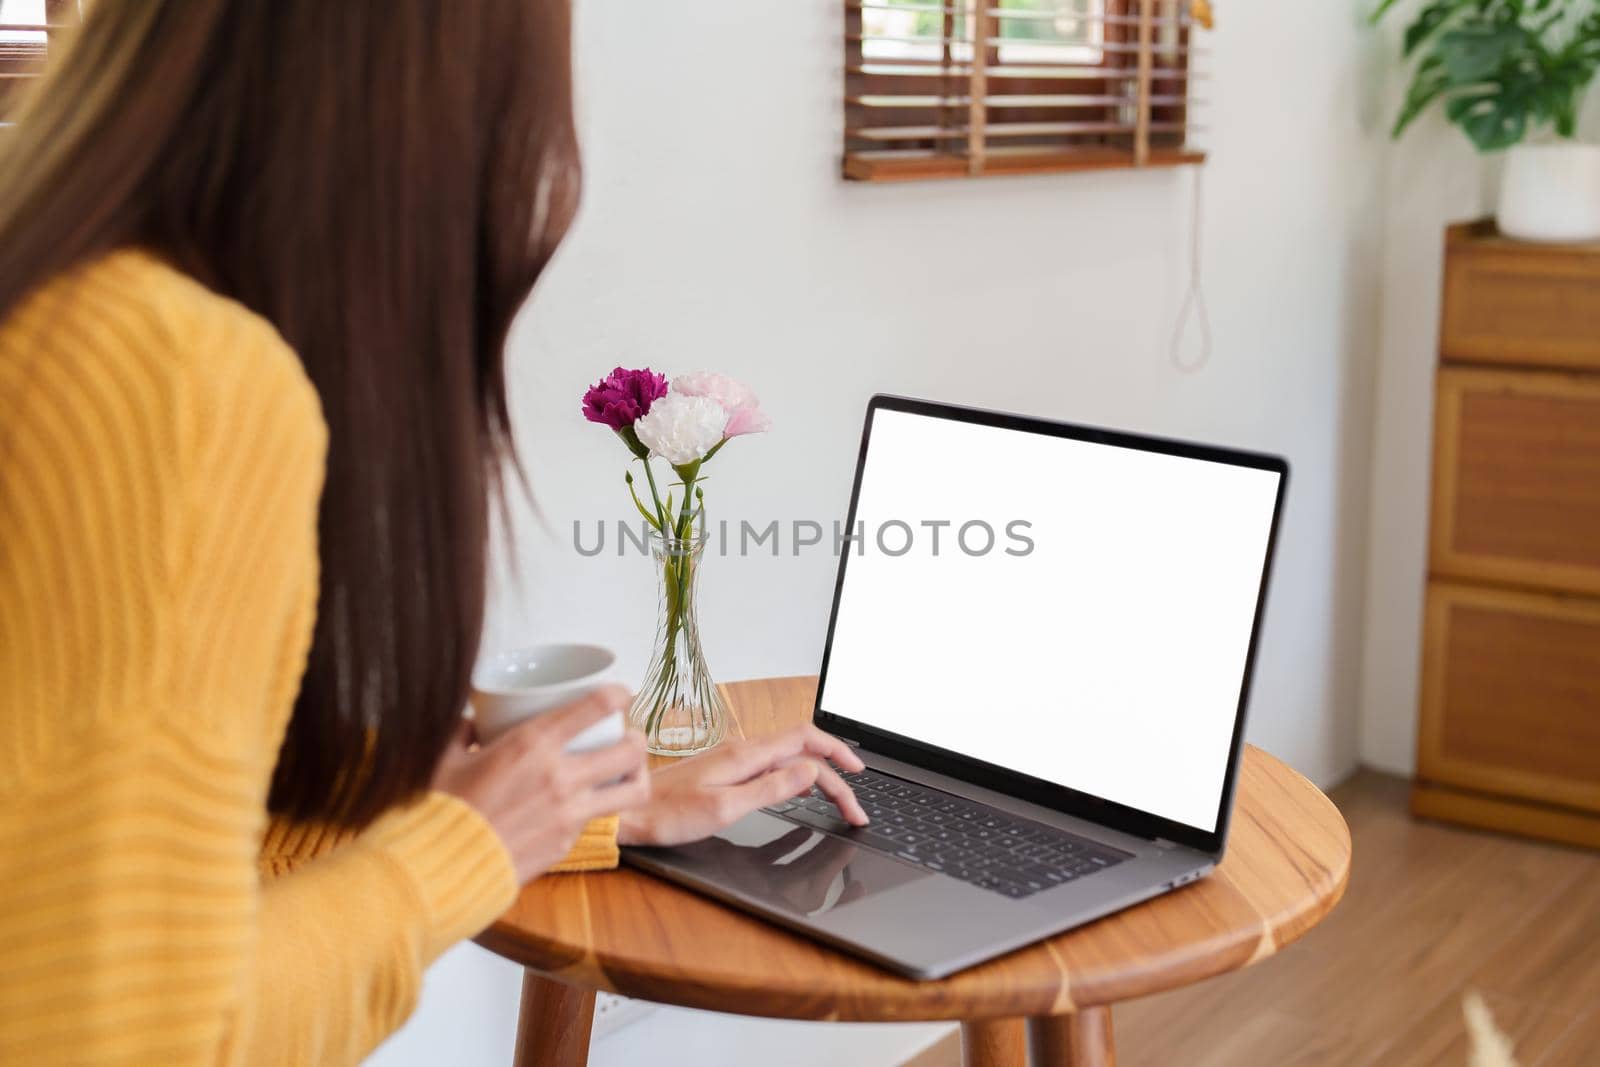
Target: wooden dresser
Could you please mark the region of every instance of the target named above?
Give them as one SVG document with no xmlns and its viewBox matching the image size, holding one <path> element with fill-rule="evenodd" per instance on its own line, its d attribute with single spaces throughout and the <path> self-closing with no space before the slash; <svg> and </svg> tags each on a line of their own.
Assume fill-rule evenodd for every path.
<svg viewBox="0 0 1600 1067">
<path fill-rule="evenodd" d="M 1539 246 L 1505 240 L 1487 222 L 1454 226 L 1448 231 L 1435 421 L 1429 569 L 1424 627 L 1418 762 L 1412 807 L 1416 814 L 1600 848 L 1600 246 Z"/>
</svg>

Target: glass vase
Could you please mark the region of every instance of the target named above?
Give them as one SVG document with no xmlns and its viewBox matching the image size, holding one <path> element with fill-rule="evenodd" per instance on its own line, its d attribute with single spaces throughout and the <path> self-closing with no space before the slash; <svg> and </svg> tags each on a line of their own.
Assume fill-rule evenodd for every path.
<svg viewBox="0 0 1600 1067">
<path fill-rule="evenodd" d="M 674 756 L 692 755 L 715 746 L 724 737 L 728 713 L 705 662 L 697 621 L 696 586 L 707 538 L 703 530 L 688 539 L 651 534 L 650 547 L 659 583 L 659 614 L 654 650 L 647 673 L 627 716 L 631 726 L 645 732 L 650 753 Z"/>
</svg>

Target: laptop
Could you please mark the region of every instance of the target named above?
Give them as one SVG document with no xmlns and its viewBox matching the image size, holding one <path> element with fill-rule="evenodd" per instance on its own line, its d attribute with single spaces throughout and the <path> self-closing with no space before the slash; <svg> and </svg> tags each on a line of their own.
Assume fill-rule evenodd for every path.
<svg viewBox="0 0 1600 1067">
<path fill-rule="evenodd" d="M 855 747 L 867 770 L 847 776 L 872 821 L 856 830 L 817 792 L 751 814 L 714 838 L 677 848 L 626 848 L 626 862 L 916 979 L 935 979 L 1194 882 L 1211 872 L 1224 854 L 1253 660 L 1288 471 L 1279 457 L 898 397 L 876 396 L 868 406 L 821 668 L 813 721 Z"/>
</svg>

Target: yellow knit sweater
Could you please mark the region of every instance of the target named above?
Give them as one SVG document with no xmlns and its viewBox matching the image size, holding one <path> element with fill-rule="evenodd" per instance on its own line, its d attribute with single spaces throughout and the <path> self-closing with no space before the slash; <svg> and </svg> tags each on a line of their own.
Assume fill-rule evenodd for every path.
<svg viewBox="0 0 1600 1067">
<path fill-rule="evenodd" d="M 351 1064 L 404 1021 L 417 999 L 422 971 L 446 947 L 481 930 L 511 903 L 517 888 L 509 857 L 490 827 L 467 805 L 438 792 L 384 816 L 359 836 L 269 822 L 264 799 L 312 636 L 317 587 L 316 514 L 326 435 L 316 395 L 294 355 L 266 322 L 149 256 L 122 251 L 43 286 L 0 326 L 0 1064 Z M 610 867 L 616 859 L 614 819 L 593 823 L 564 867 Z"/>
</svg>

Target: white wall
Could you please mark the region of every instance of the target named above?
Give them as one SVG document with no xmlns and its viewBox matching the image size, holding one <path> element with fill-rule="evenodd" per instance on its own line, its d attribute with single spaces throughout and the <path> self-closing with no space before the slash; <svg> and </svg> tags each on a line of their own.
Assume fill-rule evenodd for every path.
<svg viewBox="0 0 1600 1067">
<path fill-rule="evenodd" d="M 587 167 L 585 203 L 577 225 L 513 338 L 516 418 L 548 531 L 524 522 L 518 546 L 523 588 L 501 587 L 494 609 L 494 641 L 589 637 L 619 648 L 626 678 L 640 673 L 654 626 L 652 575 L 639 557 L 582 559 L 570 546 L 573 518 L 627 517 L 622 447 L 578 416 L 578 398 L 588 383 L 615 364 L 726 371 L 754 383 L 777 422 L 772 434 L 730 445 L 706 487 L 714 517 L 830 521 L 845 508 L 864 399 L 880 389 L 1278 451 L 1295 467 L 1253 699 L 1250 737 L 1326 785 L 1354 766 L 1379 259 L 1381 135 L 1371 130 L 1372 43 L 1353 7 L 1311 0 L 1225 4 L 1205 84 L 1205 281 L 1216 338 L 1210 367 L 1188 376 L 1170 365 L 1166 350 L 1185 282 L 1191 175 L 1167 170 L 863 187 L 838 181 L 840 5 L 818 0 L 741 0 L 697 5 L 580 4 L 577 48 Z M 815 671 L 831 592 L 833 560 L 814 551 L 801 557 L 716 558 L 705 568 L 702 615 L 710 664 L 723 679 Z M 377 1057 L 382 1064 L 502 1062 L 514 1020 L 511 975 L 466 947 L 433 972 L 420 1016 Z M 704 1016 L 672 1016 L 678 1033 L 704 1042 Z M 725 1063 L 701 1047 L 696 1064 Z"/>
</svg>

